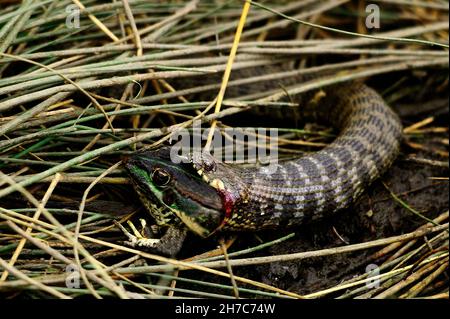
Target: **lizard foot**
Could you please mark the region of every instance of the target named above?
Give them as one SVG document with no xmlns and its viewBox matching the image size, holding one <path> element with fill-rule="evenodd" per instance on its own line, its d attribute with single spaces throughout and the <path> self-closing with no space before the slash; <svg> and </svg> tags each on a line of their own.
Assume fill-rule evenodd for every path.
<svg viewBox="0 0 450 319">
<path fill-rule="evenodd" d="M 147 234 L 144 236 L 138 231 L 131 221 L 128 221 L 128 224 L 133 233 L 132 233 L 115 220 L 114 223 L 125 235 L 129 239 L 124 243 L 127 245 L 134 248 L 163 254 L 164 255 L 172 257 L 176 255 L 180 251 L 187 233 L 186 229 L 169 226 L 164 234 L 160 239 L 145 237 L 152 233 L 148 228 L 144 219 L 140 219 L 142 230 L 141 232 Z"/>
</svg>

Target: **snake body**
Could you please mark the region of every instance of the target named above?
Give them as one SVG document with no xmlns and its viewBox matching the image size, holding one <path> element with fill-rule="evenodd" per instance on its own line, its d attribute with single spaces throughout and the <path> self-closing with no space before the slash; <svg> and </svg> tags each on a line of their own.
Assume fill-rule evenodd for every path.
<svg viewBox="0 0 450 319">
<path fill-rule="evenodd" d="M 398 117 L 384 101 L 378 93 L 364 84 L 352 83 L 351 85 L 339 86 L 326 91 L 326 96 L 320 105 L 316 106 L 316 116 L 327 121 L 340 131 L 339 136 L 327 147 L 311 155 L 277 164 L 274 172 L 267 174 L 264 167 L 258 168 L 239 169 L 234 172 L 242 185 L 234 188 L 234 194 L 238 200 L 224 228 L 234 230 L 252 230 L 297 225 L 309 220 L 313 220 L 347 207 L 358 198 L 365 189 L 388 169 L 398 154 L 402 133 L 402 126 Z"/>
<path fill-rule="evenodd" d="M 169 223 L 177 220 L 201 236 L 207 236 L 219 229 L 236 231 L 247 230 L 251 231 L 272 228 L 281 228 L 300 224 L 340 210 L 354 202 L 368 186 L 388 169 L 398 154 L 402 133 L 402 126 L 398 117 L 376 91 L 361 83 L 349 83 L 326 88 L 323 98 L 313 103 L 303 103 L 306 113 L 329 123 L 339 130 L 339 135 L 333 142 L 323 149 L 310 155 L 272 165 L 270 172 L 267 167 L 242 168 L 225 164 L 208 154 L 192 155 L 189 165 L 172 163 L 167 149 L 146 152 L 135 155 L 127 161 L 126 166 L 144 204 L 160 224 Z"/>
</svg>

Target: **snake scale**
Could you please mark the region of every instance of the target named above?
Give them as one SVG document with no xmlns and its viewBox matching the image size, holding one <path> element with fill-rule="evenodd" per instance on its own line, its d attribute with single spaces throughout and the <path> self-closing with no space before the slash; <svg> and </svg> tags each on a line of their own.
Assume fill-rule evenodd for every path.
<svg viewBox="0 0 450 319">
<path fill-rule="evenodd" d="M 143 203 L 160 225 L 172 224 L 178 227 L 185 227 L 205 238 L 219 229 L 235 231 L 252 231 L 293 226 L 317 219 L 345 208 L 355 201 L 368 186 L 388 169 L 398 154 L 402 135 L 402 126 L 398 117 L 376 91 L 358 81 L 323 88 L 322 97 L 317 104 L 307 100 L 301 106 L 315 117 L 330 124 L 340 132 L 337 138 L 325 148 L 309 155 L 278 163 L 269 174 L 266 166 L 244 168 L 226 164 L 207 154 L 193 154 L 187 163 L 173 163 L 169 147 L 163 147 L 156 150 L 137 153 L 126 161 L 125 166 Z"/>
</svg>

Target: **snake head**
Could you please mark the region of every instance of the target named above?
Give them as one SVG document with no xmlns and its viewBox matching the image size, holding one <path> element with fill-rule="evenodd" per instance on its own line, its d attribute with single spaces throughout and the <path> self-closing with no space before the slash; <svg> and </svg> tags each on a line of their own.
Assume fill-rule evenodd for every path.
<svg viewBox="0 0 450 319">
<path fill-rule="evenodd" d="M 218 230 L 225 226 L 230 225 L 230 220 L 237 215 L 242 218 L 243 210 L 238 208 L 244 206 L 248 203 L 248 190 L 249 180 L 253 180 L 253 176 L 249 176 L 249 174 L 245 174 L 243 169 L 235 165 L 232 166 L 217 159 L 207 152 L 195 151 L 190 155 L 190 160 L 194 168 L 203 181 L 215 189 L 220 195 L 222 199 L 224 215 L 224 218 L 221 224 L 216 230 Z"/>
<path fill-rule="evenodd" d="M 197 173 L 203 180 L 215 189 L 222 196 L 226 213 L 228 215 L 232 212 L 229 212 L 236 203 L 236 202 L 245 198 L 246 188 L 241 176 L 239 167 L 233 167 L 217 159 L 207 152 L 199 151 L 193 151 L 189 159 Z"/>
<path fill-rule="evenodd" d="M 160 225 L 183 223 L 192 231 L 201 236 L 206 237 L 216 230 L 223 222 L 227 209 L 223 194 L 204 180 L 190 160 L 171 153 L 170 147 L 162 147 L 156 150 L 139 152 L 124 161 L 125 168 L 131 178 L 133 185 L 145 207 Z"/>
</svg>

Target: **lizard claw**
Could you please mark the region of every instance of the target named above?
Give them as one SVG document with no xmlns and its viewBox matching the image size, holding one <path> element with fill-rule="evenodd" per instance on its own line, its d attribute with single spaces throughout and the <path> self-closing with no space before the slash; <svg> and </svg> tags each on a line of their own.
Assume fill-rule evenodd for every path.
<svg viewBox="0 0 450 319">
<path fill-rule="evenodd" d="M 127 245 L 134 248 L 140 247 L 149 248 L 156 248 L 160 241 L 160 239 L 150 238 L 143 237 L 136 229 L 132 223 L 128 221 L 128 223 L 134 234 L 130 233 L 126 228 L 116 221 L 114 221 L 114 223 L 124 234 L 128 239 L 129 240 L 124 243 Z"/>
</svg>

